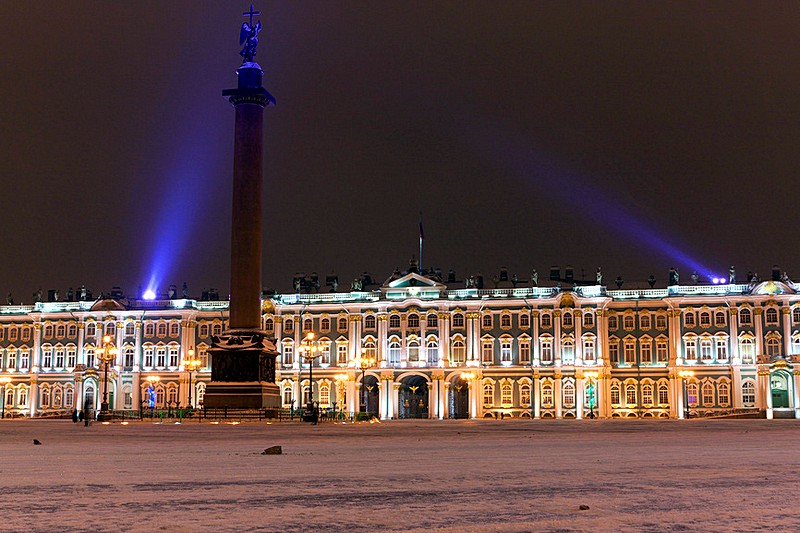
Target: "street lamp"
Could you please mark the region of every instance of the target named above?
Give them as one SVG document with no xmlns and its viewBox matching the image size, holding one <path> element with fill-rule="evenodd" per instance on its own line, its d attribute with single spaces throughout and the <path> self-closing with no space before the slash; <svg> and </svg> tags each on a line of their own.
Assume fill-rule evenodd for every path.
<svg viewBox="0 0 800 533">
<path fill-rule="evenodd" d="M 5 407 L 6 403 L 5 388 L 11 381 L 11 378 L 7 376 L 2 376 L 4 377 L 0 377 L 0 384 L 2 387 L 0 394 L 2 398 L 2 414 L 0 418 L 5 419 Z"/>
<path fill-rule="evenodd" d="M 189 405 L 190 409 L 193 409 L 194 399 L 194 389 L 192 385 L 192 373 L 198 370 L 202 364 L 202 360 L 194 358 L 195 353 L 194 349 L 188 349 L 188 356 L 189 358 L 182 361 L 184 368 L 189 372 Z"/>
<path fill-rule="evenodd" d="M 307 360 L 309 364 L 309 400 L 307 406 L 308 411 L 311 413 L 307 420 L 317 424 L 317 414 L 314 406 L 313 381 L 313 360 L 321 355 L 313 332 L 308 332 L 306 336 L 300 343 L 298 350 L 300 357 Z"/>
<path fill-rule="evenodd" d="M 584 375 L 589 381 L 588 385 L 588 389 L 590 412 L 589 416 L 591 420 L 595 418 L 594 410 L 595 400 L 595 380 L 599 377 L 599 373 L 596 371 L 585 371 Z"/>
<path fill-rule="evenodd" d="M 677 373 L 682 380 L 683 384 L 683 391 L 685 411 L 685 418 L 690 418 L 689 408 L 688 389 L 687 384 L 687 380 L 694 376 L 695 372 L 691 370 L 681 370 Z"/>
<path fill-rule="evenodd" d="M 101 407 L 98 419 L 103 421 L 108 415 L 108 407 L 109 407 L 107 399 L 108 377 L 108 364 L 115 359 L 118 353 L 116 346 L 112 343 L 112 339 L 110 335 L 105 335 L 103 338 L 103 347 L 98 349 L 96 353 L 100 361 L 104 363 L 104 368 L 103 399 L 101 403 Z"/>
<path fill-rule="evenodd" d="M 146 380 L 148 383 L 148 396 L 147 403 L 149 407 L 154 408 L 155 406 L 155 385 L 160 381 L 160 377 L 155 375 L 151 375 L 146 378 Z"/>
<path fill-rule="evenodd" d="M 361 357 L 355 361 L 356 367 L 361 370 L 362 376 L 361 384 L 362 390 L 362 402 L 360 406 L 360 412 L 366 412 L 367 402 L 367 395 L 366 397 L 367 390 L 365 384 L 365 371 L 375 365 L 375 359 L 371 357 L 366 357 L 366 348 L 361 347 Z"/>
</svg>

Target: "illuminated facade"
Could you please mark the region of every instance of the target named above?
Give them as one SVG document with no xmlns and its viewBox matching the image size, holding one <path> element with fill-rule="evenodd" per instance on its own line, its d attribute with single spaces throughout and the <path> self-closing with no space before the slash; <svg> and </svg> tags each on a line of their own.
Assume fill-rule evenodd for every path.
<svg viewBox="0 0 800 533">
<path fill-rule="evenodd" d="M 507 283 L 504 289 L 457 288 L 413 271 L 393 276 L 374 290 L 285 294 L 263 300 L 263 326 L 280 351 L 276 378 L 286 409 L 306 403 L 309 394 L 308 365 L 300 355 L 314 353 L 314 400 L 324 409 L 334 408 L 352 414 L 365 410 L 382 418 L 523 417 L 546 418 L 670 417 L 702 416 L 753 411 L 771 417 L 800 417 L 800 285 L 785 279 L 745 284 L 675 285 L 663 289 L 609 290 L 599 285 L 560 289 Z M 137 411 L 149 396 L 147 377 L 156 376 L 154 401 L 157 407 L 201 405 L 210 373 L 208 353 L 213 337 L 227 327 L 228 302 L 175 299 L 149 301 L 41 302 L 31 306 L 0 306 L 0 350 L 3 376 L 11 379 L 3 388 L 6 416 L 45 416 L 80 409 L 86 401 L 97 410 L 101 401 L 104 372 L 96 354 L 107 334 L 119 351 L 109 367 L 108 393 L 111 409 Z M 192 374 L 183 367 L 190 349 L 202 363 Z M 308 332 L 313 332 L 314 352 L 300 350 Z"/>
</svg>

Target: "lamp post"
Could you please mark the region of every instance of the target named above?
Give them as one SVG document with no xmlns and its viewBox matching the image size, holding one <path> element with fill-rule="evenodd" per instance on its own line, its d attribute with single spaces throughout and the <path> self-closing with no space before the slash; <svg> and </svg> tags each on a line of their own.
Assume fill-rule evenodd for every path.
<svg viewBox="0 0 800 533">
<path fill-rule="evenodd" d="M 105 335 L 103 338 L 103 347 L 98 349 L 96 352 L 100 361 L 104 363 L 103 398 L 101 404 L 100 412 L 98 416 L 98 420 L 104 420 L 108 415 L 108 408 L 109 406 L 107 398 L 108 380 L 108 366 L 111 361 L 115 359 L 118 353 L 116 346 L 112 343 L 112 339 L 110 335 Z"/>
<path fill-rule="evenodd" d="M 182 361 L 185 369 L 188 371 L 189 375 L 189 383 L 188 381 L 189 391 L 188 400 L 190 409 L 194 409 L 194 389 L 192 385 L 192 373 L 198 370 L 202 364 L 202 361 L 194 358 L 195 353 L 194 349 L 188 349 L 188 358 Z"/>
<path fill-rule="evenodd" d="M 317 413 L 314 405 L 313 382 L 313 365 L 314 359 L 320 355 L 319 348 L 315 340 L 315 333 L 309 332 L 301 342 L 298 351 L 300 357 L 308 361 L 309 365 L 309 400 L 307 405 L 307 409 L 310 414 L 307 418 L 304 414 L 304 419 L 315 424 L 317 423 Z"/>
<path fill-rule="evenodd" d="M 595 392 L 595 380 L 599 377 L 599 373 L 596 371 L 588 371 L 583 374 L 589 381 L 588 385 L 590 413 L 589 416 L 590 420 L 595 418 L 594 409 L 596 393 Z"/>
<path fill-rule="evenodd" d="M 6 402 L 5 387 L 11 382 L 11 378 L 7 376 L 2 376 L 0 379 L 0 385 L 2 386 L 0 394 L 2 398 L 2 414 L 0 418 L 5 419 L 5 410 Z"/>
<path fill-rule="evenodd" d="M 366 348 L 361 348 L 361 355 L 359 359 L 357 359 L 355 363 L 357 368 L 361 370 L 362 376 L 361 386 L 362 390 L 361 398 L 362 402 L 360 406 L 360 412 L 366 412 L 367 402 L 367 397 L 366 395 L 367 391 L 365 383 L 365 371 L 375 365 L 375 359 L 371 357 L 366 357 Z"/>
<path fill-rule="evenodd" d="M 690 417 L 689 408 L 688 389 L 687 384 L 687 380 L 695 375 L 695 372 L 691 370 L 681 370 L 677 373 L 682 380 L 683 385 L 683 389 L 684 403 L 685 413 L 684 417 L 687 419 Z"/>
<path fill-rule="evenodd" d="M 152 398 L 148 397 L 147 403 L 149 407 L 154 408 L 155 406 L 155 385 L 160 381 L 160 377 L 155 375 L 151 375 L 146 378 L 146 380 L 148 383 L 148 395 L 150 395 L 152 390 Z"/>
</svg>

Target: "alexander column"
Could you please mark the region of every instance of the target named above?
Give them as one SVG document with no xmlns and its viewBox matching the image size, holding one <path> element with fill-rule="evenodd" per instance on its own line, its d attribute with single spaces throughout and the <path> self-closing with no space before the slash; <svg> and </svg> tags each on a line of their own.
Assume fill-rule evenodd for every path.
<svg viewBox="0 0 800 533">
<path fill-rule="evenodd" d="M 253 408 L 280 408 L 280 395 L 275 380 L 275 363 L 277 355 L 274 344 L 261 329 L 261 248 L 262 204 L 261 199 L 263 136 L 263 112 L 265 107 L 276 101 L 262 86 L 262 70 L 254 60 L 258 43 L 257 36 L 261 29 L 260 20 L 253 26 L 253 16 L 261 14 L 251 7 L 249 12 L 243 14 L 251 19 L 242 24 L 240 35 L 242 64 L 237 70 L 238 88 L 223 91 L 235 109 L 230 301 L 229 327 L 221 336 L 215 337 L 211 348 L 212 374 L 204 398 L 204 405 L 210 407 Z"/>
</svg>

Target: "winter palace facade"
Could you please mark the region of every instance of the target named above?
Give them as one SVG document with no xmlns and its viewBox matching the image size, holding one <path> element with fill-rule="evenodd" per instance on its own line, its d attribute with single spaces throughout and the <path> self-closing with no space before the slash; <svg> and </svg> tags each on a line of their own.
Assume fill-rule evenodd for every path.
<svg viewBox="0 0 800 533">
<path fill-rule="evenodd" d="M 296 408 L 310 396 L 307 347 L 313 344 L 313 395 L 320 407 L 353 414 L 363 409 L 382 418 L 532 418 L 642 417 L 679 418 L 743 412 L 759 412 L 769 418 L 800 417 L 800 285 L 785 279 L 743 284 L 675 285 L 660 289 L 610 290 L 600 285 L 562 288 L 500 283 L 494 288 L 453 288 L 437 277 L 411 272 L 394 275 L 378 287 L 341 292 L 302 291 L 263 299 L 263 328 L 273 337 L 278 354 L 277 379 L 285 408 Z M 105 372 L 111 409 L 136 412 L 152 397 L 157 407 L 201 405 L 210 370 L 208 353 L 213 337 L 226 329 L 227 302 L 175 298 L 158 300 L 112 299 L 0 306 L 0 380 L 5 416 L 54 416 L 88 404 L 100 407 Z M 111 344 L 116 348 L 107 369 L 97 355 Z M 192 355 L 201 362 L 195 371 L 183 364 Z"/>
</svg>

